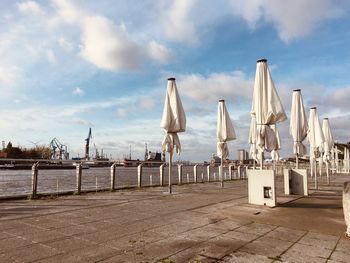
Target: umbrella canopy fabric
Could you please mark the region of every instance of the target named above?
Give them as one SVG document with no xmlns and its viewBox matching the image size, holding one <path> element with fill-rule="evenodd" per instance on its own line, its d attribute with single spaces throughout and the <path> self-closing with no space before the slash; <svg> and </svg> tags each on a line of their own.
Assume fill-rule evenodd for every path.
<svg viewBox="0 0 350 263">
<path fill-rule="evenodd" d="M 278 149 L 278 144 L 275 132 L 273 130 L 270 125 L 278 123 L 283 121 L 287 119 L 285 112 L 280 99 L 275 88 L 267 63 L 267 59 L 262 59 L 257 61 L 256 73 L 255 80 L 252 103 L 251 114 L 256 116 L 257 134 L 257 145 L 260 151 L 266 150 L 270 152 L 274 150 Z"/>
<path fill-rule="evenodd" d="M 164 137 L 162 144 L 163 152 L 167 152 L 172 153 L 175 145 L 176 147 L 176 151 L 179 155 L 181 151 L 181 146 L 180 141 L 177 134 L 179 132 L 184 132 L 186 129 L 186 118 L 184 110 L 176 87 L 175 78 L 169 78 L 168 81 L 164 107 L 161 124 L 160 126 L 165 129 L 167 133 Z"/>
<path fill-rule="evenodd" d="M 318 154 L 324 143 L 324 137 L 322 129 L 319 120 L 316 107 L 310 108 L 310 112 L 308 126 L 308 138 L 310 145 L 310 160 L 314 159 L 319 157 Z"/>
<path fill-rule="evenodd" d="M 291 110 L 290 129 L 290 135 L 292 136 L 294 143 L 293 150 L 294 154 L 303 155 L 306 153 L 306 148 L 304 144 L 302 143 L 303 141 L 307 136 L 308 129 L 308 125 L 305 110 L 301 93 L 300 89 L 298 89 L 293 91 L 292 104 Z"/>
<path fill-rule="evenodd" d="M 279 132 L 278 132 L 276 124 L 272 125 L 271 126 L 272 130 L 274 131 L 276 135 L 277 147 L 277 148 L 271 151 L 271 157 L 273 161 L 278 161 L 280 156 L 279 157 L 279 153 L 278 151 L 280 148 L 280 139 Z"/>
<path fill-rule="evenodd" d="M 230 141 L 236 139 L 236 136 L 233 125 L 231 121 L 230 117 L 225 105 L 225 101 L 224 100 L 220 100 L 218 104 L 217 126 L 217 154 L 219 158 L 225 159 L 229 156 L 229 152 L 226 141 Z"/>
<path fill-rule="evenodd" d="M 250 153 L 253 159 L 257 161 L 258 161 L 258 156 L 257 147 L 256 142 L 257 144 L 257 131 L 256 118 L 255 114 L 251 114 L 251 121 L 249 135 L 249 144 L 251 145 L 250 148 Z"/>
<path fill-rule="evenodd" d="M 322 124 L 322 129 L 325 141 L 323 146 L 324 154 L 323 159 L 324 157 L 324 161 L 327 161 L 331 159 L 331 151 L 333 147 L 334 143 L 333 137 L 330 126 L 329 120 L 328 118 L 324 118 Z"/>
</svg>

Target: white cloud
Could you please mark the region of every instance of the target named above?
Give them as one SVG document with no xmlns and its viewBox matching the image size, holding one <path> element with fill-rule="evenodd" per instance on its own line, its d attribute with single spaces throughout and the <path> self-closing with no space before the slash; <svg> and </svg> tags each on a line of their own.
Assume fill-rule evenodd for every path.
<svg viewBox="0 0 350 263">
<path fill-rule="evenodd" d="M 216 102 L 220 99 L 227 99 L 235 101 L 250 99 L 253 88 L 253 80 L 248 78 L 243 72 L 239 71 L 235 71 L 230 73 L 211 73 L 206 77 L 200 74 L 181 75 L 178 79 L 178 87 L 181 93 L 197 101 L 210 102 Z"/>
<path fill-rule="evenodd" d="M 23 13 L 36 14 L 36 15 L 41 14 L 43 13 L 41 8 L 39 4 L 37 2 L 33 1 L 26 1 L 24 2 L 18 3 L 17 6 L 18 10 Z"/>
<path fill-rule="evenodd" d="M 81 54 L 83 58 L 102 69 L 113 70 L 137 69 L 140 67 L 142 56 L 141 50 L 136 43 L 131 40 L 123 26 L 116 26 L 109 20 L 101 16 L 96 16 L 92 17 L 86 17 L 83 27 L 82 46 Z"/>
<path fill-rule="evenodd" d="M 73 48 L 73 44 L 65 39 L 64 37 L 59 37 L 57 40 L 58 43 L 65 51 L 70 52 Z"/>
<path fill-rule="evenodd" d="M 128 116 L 129 115 L 129 111 L 127 109 L 123 108 L 118 108 L 117 111 L 117 116 L 120 117 L 124 118 Z"/>
<path fill-rule="evenodd" d="M 234 14 L 241 17 L 246 20 L 250 28 L 254 29 L 258 26 L 259 22 L 264 22 L 272 24 L 277 30 L 281 39 L 287 43 L 293 39 L 305 36 L 311 32 L 324 19 L 337 17 L 342 14 L 341 7 L 337 7 L 332 0 L 286 0 L 282 1 L 278 0 L 254 0 L 250 1 L 230 0 L 231 5 L 233 9 Z"/>
<path fill-rule="evenodd" d="M 0 86 L 8 87 L 11 86 L 15 85 L 18 80 L 20 77 L 20 70 L 18 67 L 14 66 L 0 66 Z"/>
<path fill-rule="evenodd" d="M 193 21 L 191 20 L 190 13 L 192 9 L 196 2 L 196 0 L 174 0 L 172 6 L 167 7 L 168 11 L 164 12 L 164 16 L 162 17 L 161 22 L 164 27 L 164 31 L 166 35 L 169 39 L 177 42 L 191 44 L 196 44 L 199 40 L 195 28 Z"/>
<path fill-rule="evenodd" d="M 173 55 L 171 51 L 169 49 L 153 40 L 148 45 L 148 53 L 150 58 L 161 63 L 167 64 Z"/>
<path fill-rule="evenodd" d="M 65 0 L 54 0 L 57 10 L 57 16 L 53 18 L 49 21 L 49 27 L 57 27 L 63 23 L 79 27 L 80 33 L 81 45 L 80 53 L 81 57 L 99 68 L 112 71 L 137 70 L 141 68 L 145 59 L 151 59 L 164 64 L 171 56 L 171 50 L 153 40 L 149 41 L 148 45 L 141 44 L 131 37 L 126 27 L 123 23 L 117 24 L 103 15 L 92 15 L 76 6 L 72 2 Z M 68 50 L 72 48 L 64 38 L 59 38 L 59 45 Z"/>
<path fill-rule="evenodd" d="M 149 110 L 153 110 L 155 108 L 156 104 L 154 99 L 145 97 L 142 97 L 138 99 L 138 103 L 137 104 L 143 109 Z"/>
<path fill-rule="evenodd" d="M 83 91 L 80 87 L 76 87 L 73 91 L 73 93 L 72 91 L 73 95 L 83 96 L 85 94 L 84 89 Z"/>
<path fill-rule="evenodd" d="M 46 55 L 47 55 L 47 59 L 51 64 L 55 64 L 57 62 L 55 54 L 53 50 L 52 49 L 48 49 L 50 50 L 47 50 Z"/>
</svg>

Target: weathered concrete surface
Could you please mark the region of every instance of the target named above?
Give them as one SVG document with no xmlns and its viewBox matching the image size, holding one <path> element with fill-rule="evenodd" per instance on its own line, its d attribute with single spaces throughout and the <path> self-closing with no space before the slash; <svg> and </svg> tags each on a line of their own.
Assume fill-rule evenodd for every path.
<svg viewBox="0 0 350 263">
<path fill-rule="evenodd" d="M 281 176 L 277 180 L 277 192 L 279 205 L 274 208 L 247 205 L 247 181 L 226 182 L 224 190 L 216 183 L 175 186 L 173 195 L 165 194 L 167 188 L 152 188 L 90 194 L 79 196 L 64 196 L 52 199 L 4 201 L 0 202 L 0 262 L 349 262 L 350 254 L 350 240 L 344 238 L 345 225 L 342 207 L 341 195 L 343 183 L 350 175 L 338 175 L 333 178 L 330 186 L 321 183 L 319 191 L 311 190 L 308 197 L 283 195 L 283 181 Z"/>
</svg>

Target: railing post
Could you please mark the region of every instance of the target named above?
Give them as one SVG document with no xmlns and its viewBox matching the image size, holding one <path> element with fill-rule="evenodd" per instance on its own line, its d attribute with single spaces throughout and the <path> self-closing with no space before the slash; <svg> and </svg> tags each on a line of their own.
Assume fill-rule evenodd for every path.
<svg viewBox="0 0 350 263">
<path fill-rule="evenodd" d="M 82 164 L 80 163 L 76 165 L 76 189 L 75 194 L 80 195 L 81 191 L 81 186 L 82 170 Z"/>
<path fill-rule="evenodd" d="M 181 185 L 182 183 L 182 167 L 183 165 L 182 164 L 178 164 L 178 184 Z"/>
<path fill-rule="evenodd" d="M 161 164 L 163 165 L 160 165 L 160 186 L 163 186 L 164 184 L 164 168 L 165 164 Z"/>
<path fill-rule="evenodd" d="M 116 166 L 117 164 L 115 163 L 114 162 L 110 168 L 110 172 L 111 180 L 110 190 L 113 191 L 115 190 L 115 182 L 116 170 Z"/>
<path fill-rule="evenodd" d="M 233 165 L 231 163 L 228 168 L 229 170 L 229 179 L 232 180 L 232 169 Z"/>
<path fill-rule="evenodd" d="M 141 188 L 142 186 L 142 164 L 139 164 L 138 167 L 138 188 Z"/>
<path fill-rule="evenodd" d="M 37 191 L 38 175 L 38 168 L 39 162 L 32 164 L 32 193 L 30 198 L 33 199 L 35 199 L 37 196 Z"/>
<path fill-rule="evenodd" d="M 197 170 L 198 164 L 196 164 L 196 166 L 195 164 L 193 168 L 194 170 L 194 182 L 197 183 L 198 177 Z"/>
<path fill-rule="evenodd" d="M 210 181 L 210 165 L 208 165 L 207 168 L 207 177 L 209 183 Z"/>
</svg>

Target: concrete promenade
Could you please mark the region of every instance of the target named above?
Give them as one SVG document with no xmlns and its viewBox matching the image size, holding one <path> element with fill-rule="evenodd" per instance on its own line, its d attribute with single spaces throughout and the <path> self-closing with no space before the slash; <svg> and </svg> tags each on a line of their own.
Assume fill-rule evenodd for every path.
<svg viewBox="0 0 350 263">
<path fill-rule="evenodd" d="M 326 186 L 324 177 L 318 190 L 310 190 L 310 197 L 292 196 L 283 196 L 282 177 L 278 177 L 278 198 L 279 206 L 275 208 L 261 207 L 247 204 L 247 180 L 225 182 L 225 188 L 220 188 L 219 183 L 209 183 L 174 186 L 174 195 L 165 194 L 167 187 L 144 188 L 140 190 L 128 190 L 85 194 L 80 196 L 63 196 L 32 201 L 28 200 L 0 201 L 0 262 L 198 262 L 350 262 L 350 240 L 344 238 L 345 226 L 342 207 L 342 185 L 345 180 L 350 180 L 350 175 L 338 175 L 332 178 L 331 186 Z"/>
</svg>

